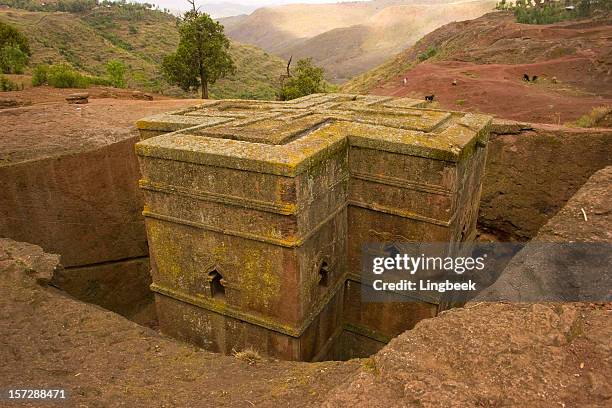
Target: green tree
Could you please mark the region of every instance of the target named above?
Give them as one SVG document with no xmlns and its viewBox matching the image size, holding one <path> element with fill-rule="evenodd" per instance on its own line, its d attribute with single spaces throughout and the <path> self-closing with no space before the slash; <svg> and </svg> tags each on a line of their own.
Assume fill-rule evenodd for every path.
<svg viewBox="0 0 612 408">
<path fill-rule="evenodd" d="M 7 24 L 0 22 L 0 71 L 3 73 L 22 73 L 29 60 L 30 51 L 28 39 L 15 28 Z"/>
<path fill-rule="evenodd" d="M 119 88 L 126 88 L 126 78 L 125 80 L 126 67 L 124 63 L 118 60 L 112 60 L 107 62 L 106 66 L 106 70 L 107 74 L 112 86 Z"/>
<path fill-rule="evenodd" d="M 283 82 L 278 96 L 280 100 L 289 100 L 315 93 L 320 93 L 327 92 L 327 85 L 324 79 L 324 69 L 313 64 L 311 58 L 299 60 L 294 73 L 289 75 Z"/>
<path fill-rule="evenodd" d="M 0 49 L 0 72 L 8 74 L 22 74 L 26 65 L 28 61 L 28 56 L 24 53 L 17 47 L 12 45 L 6 45 Z"/>
<path fill-rule="evenodd" d="M 165 57 L 162 64 L 162 68 L 164 75 L 169 82 L 177 85 L 186 91 L 201 89 L 202 100 L 209 97 L 208 87 L 219 79 L 235 72 L 235 66 L 229 51 L 230 43 L 224 32 L 223 26 L 211 19 L 209 15 L 198 11 L 193 0 L 188 0 L 192 6 L 192 10 L 185 13 L 179 23 L 179 31 L 180 39 L 176 52 Z"/>
</svg>

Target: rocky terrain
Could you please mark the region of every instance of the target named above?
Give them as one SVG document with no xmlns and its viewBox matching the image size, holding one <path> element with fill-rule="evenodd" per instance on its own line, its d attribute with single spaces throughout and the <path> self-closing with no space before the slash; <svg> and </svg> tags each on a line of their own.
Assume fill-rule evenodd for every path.
<svg viewBox="0 0 612 408">
<path fill-rule="evenodd" d="M 612 240 L 612 216 L 608 203 L 612 202 L 612 165 L 595 173 L 587 182 L 552 219 L 541 228 L 538 233 L 512 260 L 498 280 L 478 295 L 476 301 L 485 301 L 534 302 L 542 300 L 560 302 L 591 301 L 612 301 L 612 277 L 609 272 L 612 261 L 612 253 L 610 244 Z"/>
<path fill-rule="evenodd" d="M 195 104 L 197 100 L 171 100 L 155 95 L 153 100 L 142 100 L 142 94 L 126 90 L 92 88 L 88 90 L 89 104 L 68 104 L 65 98 L 76 90 L 38 87 L 9 93 L 7 99 L 27 106 L 0 110 L 0 120 L 5 127 L 0 136 L 0 200 L 0 236 L 37 244 L 62 255 L 62 264 L 66 267 L 56 278 L 55 284 L 83 300 L 90 301 L 130 316 L 140 315 L 145 323 L 152 319 L 141 308 L 150 302 L 148 251 L 142 216 L 142 198 L 138 189 L 139 171 L 134 149 L 138 136 L 134 122 L 149 114 L 177 109 Z"/>
<path fill-rule="evenodd" d="M 197 104 L 199 100 L 185 99 L 170 99 L 166 97 L 155 95 L 153 101 L 137 99 L 139 94 L 132 91 L 107 88 L 94 88 L 88 89 L 90 103 L 83 105 L 68 105 L 64 99 L 72 93 L 84 91 L 75 89 L 57 89 L 44 86 L 20 91 L 5 92 L 0 95 L 0 100 L 9 100 L 18 105 L 26 105 L 18 108 L 0 109 L 0 117 L 5 128 L 0 139 L 0 166 L 10 163 L 56 156 L 76 149 L 82 151 L 120 141 L 137 135 L 133 126 L 136 120 L 148 115 Z"/>
<path fill-rule="evenodd" d="M 207 352 L 162 336 L 151 330 L 131 322 L 116 314 L 98 307 L 78 301 L 51 287 L 45 286 L 58 262 L 58 256 L 45 254 L 39 247 L 3 239 L 0 244 L 0 331 L 2 335 L 0 385 L 3 391 L 10 387 L 65 388 L 68 398 L 63 407 L 211 407 L 294 406 L 307 407 L 321 402 L 332 387 L 345 379 L 347 375 L 359 369 L 359 361 L 346 363 L 330 362 L 313 364 L 276 361 L 244 360 Z M 40 402 L 10 404 L 3 398 L 1 406 L 40 407 Z"/>
<path fill-rule="evenodd" d="M 215 355 L 167 338 L 101 308 L 77 301 L 46 285 L 58 261 L 58 256 L 45 254 L 38 246 L 0 239 L 0 330 L 2 337 L 0 376 L 1 387 L 60 387 L 66 390 L 69 400 L 62 406 L 199 407 L 289 406 L 366 407 L 482 407 L 527 406 L 606 407 L 612 399 L 610 306 L 600 304 L 524 304 L 476 303 L 421 322 L 412 330 L 401 335 L 371 358 L 346 362 L 302 363 L 264 360 L 257 357 Z M 41 406 L 34 403 L 7 406 Z"/>
<path fill-rule="evenodd" d="M 486 169 L 480 203 L 479 224 L 482 228 L 495 231 L 496 235 L 506 241 L 525 241 L 534 237 L 542 226 L 563 207 L 566 202 L 574 195 L 593 173 L 612 164 L 612 128 L 570 128 L 562 126 L 495 120 L 493 126 L 488 150 Z"/>
</svg>

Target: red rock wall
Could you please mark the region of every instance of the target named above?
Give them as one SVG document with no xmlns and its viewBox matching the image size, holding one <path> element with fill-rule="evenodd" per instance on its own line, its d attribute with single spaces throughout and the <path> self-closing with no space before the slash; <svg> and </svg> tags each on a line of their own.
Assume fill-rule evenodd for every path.
<svg viewBox="0 0 612 408">
<path fill-rule="evenodd" d="M 521 130 L 517 128 L 494 126 L 489 145 L 478 221 L 480 225 L 500 232 L 513 238 L 528 239 L 534 236 L 542 225 L 554 216 L 587 180 L 596 171 L 612 164 L 612 129 L 575 129 L 540 125 L 530 130 Z"/>
<path fill-rule="evenodd" d="M 137 257 L 148 256 L 148 252 L 143 218 L 141 214 L 143 204 L 141 194 L 138 188 L 139 170 L 133 146 L 137 140 L 137 136 L 93 150 L 0 167 L 0 236 L 39 245 L 47 252 L 61 254 L 63 265 L 67 267 L 86 265 Z"/>
</svg>

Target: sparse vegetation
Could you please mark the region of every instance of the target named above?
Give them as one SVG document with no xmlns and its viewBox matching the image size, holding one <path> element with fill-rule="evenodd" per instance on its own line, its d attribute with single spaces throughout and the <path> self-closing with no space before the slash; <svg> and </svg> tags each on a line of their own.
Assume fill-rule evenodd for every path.
<svg viewBox="0 0 612 408">
<path fill-rule="evenodd" d="M 248 347 L 241 351 L 233 351 L 233 355 L 235 358 L 245 362 L 250 365 L 253 365 L 262 360 L 262 358 L 258 351 L 251 347 Z"/>
<path fill-rule="evenodd" d="M 436 55 L 438 51 L 436 47 L 430 46 L 425 50 L 425 51 L 419 54 L 418 59 L 421 63 L 422 62 L 431 58 Z"/>
<path fill-rule="evenodd" d="M 23 73 L 28 61 L 28 56 L 15 46 L 10 45 L 0 48 L 0 72 L 8 74 L 21 74 Z"/>
<path fill-rule="evenodd" d="M 56 88 L 86 88 L 92 85 L 110 85 L 112 81 L 103 78 L 92 76 L 83 75 L 67 64 L 62 63 L 48 66 L 44 64 L 39 65 L 33 70 L 32 81 L 32 86 L 38 86 L 46 84 Z"/>
<path fill-rule="evenodd" d="M 4 75 L 0 73 L 0 91 L 5 92 L 10 91 L 19 90 L 19 86 L 14 82 L 9 79 Z"/>
<path fill-rule="evenodd" d="M 51 86 L 58 88 L 86 88 L 90 85 L 85 76 L 84 76 L 65 63 L 50 66 L 47 72 L 46 82 Z"/>
<path fill-rule="evenodd" d="M 601 106 L 593 109 L 588 113 L 582 116 L 573 123 L 567 124 L 569 126 L 587 128 L 597 127 L 600 122 L 607 116 L 612 114 L 612 107 L 608 106 Z"/>
<path fill-rule="evenodd" d="M 297 66 L 294 73 L 282 82 L 278 95 L 278 99 L 283 101 L 297 98 L 315 93 L 321 93 L 328 92 L 328 86 L 324 79 L 324 72 L 323 68 L 315 66 L 310 58 L 298 60 Z"/>
<path fill-rule="evenodd" d="M 575 0 L 571 1 L 547 0 L 522 0 L 510 1 L 502 0 L 497 4 L 496 9 L 501 10 L 509 10 L 514 12 L 517 22 L 527 24 L 550 24 L 562 21 L 590 17 L 596 12 L 601 11 L 608 11 L 612 10 L 612 2 L 609 0 Z"/>
<path fill-rule="evenodd" d="M 125 80 L 126 67 L 124 63 L 118 60 L 110 60 L 106 65 L 106 69 L 109 80 L 111 85 L 118 88 L 126 88 L 126 78 Z"/>
<path fill-rule="evenodd" d="M 126 14 L 136 15 L 144 10 L 150 10 L 156 7 L 152 4 L 148 3 L 129 2 L 125 0 L 114 1 L 108 0 L 98 1 L 100 0 L 62 0 L 45 2 L 34 0 L 0 0 L 0 5 L 5 5 L 10 7 L 32 11 L 55 12 L 84 13 L 101 7 L 106 8 L 119 7 L 125 10 Z"/>
<path fill-rule="evenodd" d="M 455 103 L 459 106 L 463 106 L 465 104 L 466 100 L 464 99 L 457 99 Z"/>
<path fill-rule="evenodd" d="M 375 360 L 374 357 L 370 357 L 362 360 L 361 361 L 363 369 L 371 373 L 372 374 L 377 375 L 379 374 L 379 370 Z"/>
<path fill-rule="evenodd" d="M 47 78 L 49 67 L 47 64 L 38 64 L 34 69 L 32 73 L 32 85 L 35 86 L 41 86 L 47 83 Z"/>
<path fill-rule="evenodd" d="M 126 66 L 125 77 L 126 87 L 178 97 L 195 97 L 193 91 L 186 92 L 166 81 L 161 70 L 163 57 L 176 50 L 179 39 L 176 16 L 137 4 L 114 2 L 107 3 L 102 2 L 94 8 L 82 13 L 60 13 L 34 12 L 12 9 L 0 10 L 0 20 L 14 26 L 30 40 L 32 54 L 29 65 L 31 70 L 41 64 L 51 65 L 65 62 L 85 76 L 99 78 L 108 76 L 106 64 L 112 60 L 119 60 Z M 278 57 L 265 54 L 263 50 L 253 46 L 232 42 L 229 51 L 236 66 L 236 74 L 219 80 L 210 86 L 209 93 L 211 98 L 231 98 L 276 99 L 278 76 L 283 72 L 284 62 Z M 0 0 L 0 5 L 8 1 Z M 42 8 L 29 8 L 34 11 Z M 27 66 L 24 72 L 28 73 Z"/>
</svg>

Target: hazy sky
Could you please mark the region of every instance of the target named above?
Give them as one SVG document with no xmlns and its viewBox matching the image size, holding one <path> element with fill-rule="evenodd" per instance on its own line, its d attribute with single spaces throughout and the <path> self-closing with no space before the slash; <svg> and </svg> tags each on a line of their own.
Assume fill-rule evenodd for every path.
<svg viewBox="0 0 612 408">
<path fill-rule="evenodd" d="M 260 7 L 275 5 L 297 3 L 329 3 L 342 2 L 339 0 L 229 0 L 225 1 L 221 0 L 197 0 L 196 2 L 200 7 L 200 9 L 209 13 L 214 17 L 223 17 L 229 15 L 233 15 L 245 13 L 247 14 Z M 135 0 L 133 1 L 152 3 L 157 5 L 162 9 L 167 8 L 174 11 L 179 10 L 184 10 L 188 8 L 188 3 L 184 0 Z M 366 0 L 349 0 L 352 1 L 368 1 Z"/>
<path fill-rule="evenodd" d="M 336 3 L 342 1 L 328 0 L 234 0 L 229 0 L 227 1 L 197 1 L 197 4 L 203 5 L 210 4 L 222 4 L 224 3 L 246 5 L 256 7 L 262 7 L 267 5 L 276 4 L 305 3 Z M 151 1 L 141 0 L 141 2 L 147 2 L 161 5 L 165 3 L 166 7 L 171 6 L 175 8 L 184 7 L 187 2 L 183 0 L 157 0 Z M 365 0 L 350 0 L 353 1 L 367 1 Z"/>
</svg>

